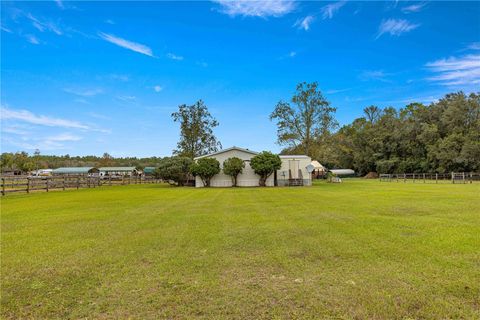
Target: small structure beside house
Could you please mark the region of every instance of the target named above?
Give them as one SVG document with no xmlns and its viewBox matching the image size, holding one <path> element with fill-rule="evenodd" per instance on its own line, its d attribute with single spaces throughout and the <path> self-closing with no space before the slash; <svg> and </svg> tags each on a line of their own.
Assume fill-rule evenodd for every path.
<svg viewBox="0 0 480 320">
<path fill-rule="evenodd" d="M 138 174 L 138 172 L 135 167 L 101 167 L 99 168 L 100 174 L 100 176 L 133 176 Z"/>
<path fill-rule="evenodd" d="M 87 175 L 92 174 L 90 175 L 95 175 L 99 173 L 99 169 L 94 167 L 59 167 L 61 168 L 53 169 L 51 174 L 56 175 Z"/>
<path fill-rule="evenodd" d="M 53 169 L 39 169 L 31 172 L 31 175 L 34 176 L 50 176 L 52 175 Z"/>
<path fill-rule="evenodd" d="M 282 165 L 280 169 L 272 174 L 266 181 L 266 186 L 278 186 L 311 185 L 311 175 L 306 168 L 311 162 L 311 158 L 304 155 L 279 155 L 282 161 Z M 194 160 L 205 158 L 214 158 L 220 163 L 220 167 L 223 168 L 223 163 L 227 158 L 236 157 L 242 159 L 245 164 L 243 171 L 237 178 L 237 186 L 242 187 L 248 187 L 259 186 L 259 177 L 250 166 L 250 160 L 259 153 L 248 149 L 235 147 L 225 149 L 206 155 L 195 158 Z M 233 184 L 230 176 L 224 174 L 223 170 L 211 179 L 210 184 L 213 187 L 231 187 Z M 204 187 L 203 183 L 200 177 L 195 177 L 195 187 Z"/>
<path fill-rule="evenodd" d="M 153 176 L 156 169 L 156 167 L 145 167 L 143 170 L 143 174 L 146 176 Z"/>
<path fill-rule="evenodd" d="M 319 179 L 323 178 L 326 174 L 328 170 L 321 164 L 316 160 L 313 160 L 311 163 L 314 169 L 312 172 L 312 178 L 315 179 Z"/>
<path fill-rule="evenodd" d="M 335 175 L 341 177 L 351 177 L 355 176 L 355 171 L 351 169 L 331 169 L 330 172 Z"/>
</svg>

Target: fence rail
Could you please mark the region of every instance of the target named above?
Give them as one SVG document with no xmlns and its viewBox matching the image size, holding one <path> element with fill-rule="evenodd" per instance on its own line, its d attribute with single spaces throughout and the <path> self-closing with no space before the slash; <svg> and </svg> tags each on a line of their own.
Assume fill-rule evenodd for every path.
<svg viewBox="0 0 480 320">
<path fill-rule="evenodd" d="M 39 191 L 43 191 L 48 192 L 52 190 L 60 190 L 86 188 L 94 188 L 104 186 L 139 184 L 144 184 L 159 183 L 162 181 L 153 177 L 137 176 L 111 176 L 105 177 L 81 175 L 65 175 L 61 176 L 38 177 L 22 176 L 2 176 L 0 185 L 1 191 L 1 195 L 5 195 L 9 193 L 25 192 L 27 193 Z"/>
<path fill-rule="evenodd" d="M 407 183 L 405 182 L 422 183 L 458 183 L 463 184 L 476 182 L 480 182 L 480 173 L 468 172 L 453 172 L 449 173 L 416 173 L 382 174 L 379 175 L 379 180 L 385 182 L 400 182 Z"/>
</svg>

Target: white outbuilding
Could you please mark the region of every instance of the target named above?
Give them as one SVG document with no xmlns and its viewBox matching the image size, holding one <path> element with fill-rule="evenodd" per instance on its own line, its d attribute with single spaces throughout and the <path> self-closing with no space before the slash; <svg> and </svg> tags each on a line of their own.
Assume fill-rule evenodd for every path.
<svg viewBox="0 0 480 320">
<path fill-rule="evenodd" d="M 233 146 L 233 147 L 225 149 L 206 155 L 195 158 L 195 161 L 202 158 L 215 158 L 220 164 L 221 172 L 213 177 L 210 182 L 211 187 L 232 187 L 232 181 L 231 177 L 223 173 L 223 162 L 229 158 L 234 157 L 242 159 L 245 163 L 245 167 L 237 179 L 237 186 L 242 187 L 248 187 L 259 186 L 259 177 L 250 166 L 250 161 L 258 152 Z M 306 168 L 311 162 L 311 158 L 304 155 L 280 155 L 282 162 L 281 168 L 269 177 L 266 182 L 266 186 L 276 186 L 311 185 L 311 175 Z M 203 183 L 200 177 L 195 177 L 195 187 L 204 187 Z"/>
</svg>

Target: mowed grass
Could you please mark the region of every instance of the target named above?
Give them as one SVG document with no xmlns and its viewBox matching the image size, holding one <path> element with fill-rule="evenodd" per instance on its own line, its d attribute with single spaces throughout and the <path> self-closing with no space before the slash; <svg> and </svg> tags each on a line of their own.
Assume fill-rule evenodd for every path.
<svg viewBox="0 0 480 320">
<path fill-rule="evenodd" d="M 386 319 L 422 318 L 429 319 L 461 318 L 472 319 L 480 317 L 480 185 L 418 184 L 347 179 L 341 184 L 319 183 L 313 187 L 297 188 L 263 188 L 213 189 L 178 188 L 161 185 L 143 185 L 108 187 L 71 191 L 5 196 L 1 201 L 1 318 L 101 318 L 238 319 L 291 319 L 295 318 Z"/>
</svg>

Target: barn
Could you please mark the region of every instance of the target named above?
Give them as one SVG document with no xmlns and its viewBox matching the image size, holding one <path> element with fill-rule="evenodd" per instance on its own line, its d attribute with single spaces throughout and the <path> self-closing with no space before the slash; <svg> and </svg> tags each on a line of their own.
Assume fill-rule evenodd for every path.
<svg viewBox="0 0 480 320">
<path fill-rule="evenodd" d="M 306 168 L 311 162 L 311 158 L 304 155 L 281 155 L 282 164 L 281 168 L 269 177 L 266 182 L 266 186 L 311 185 L 311 175 Z M 242 174 L 238 175 L 237 186 L 242 187 L 251 187 L 259 185 L 259 177 L 250 166 L 250 160 L 259 153 L 248 149 L 233 146 L 223 150 L 195 158 L 194 160 L 205 158 L 214 158 L 220 163 L 220 167 L 223 168 L 223 162 L 229 158 L 234 157 L 242 159 L 245 164 Z M 232 182 L 231 177 L 223 173 L 223 170 L 211 179 L 210 184 L 213 187 L 232 187 Z M 203 183 L 200 177 L 195 177 L 195 187 L 204 187 Z"/>
</svg>

